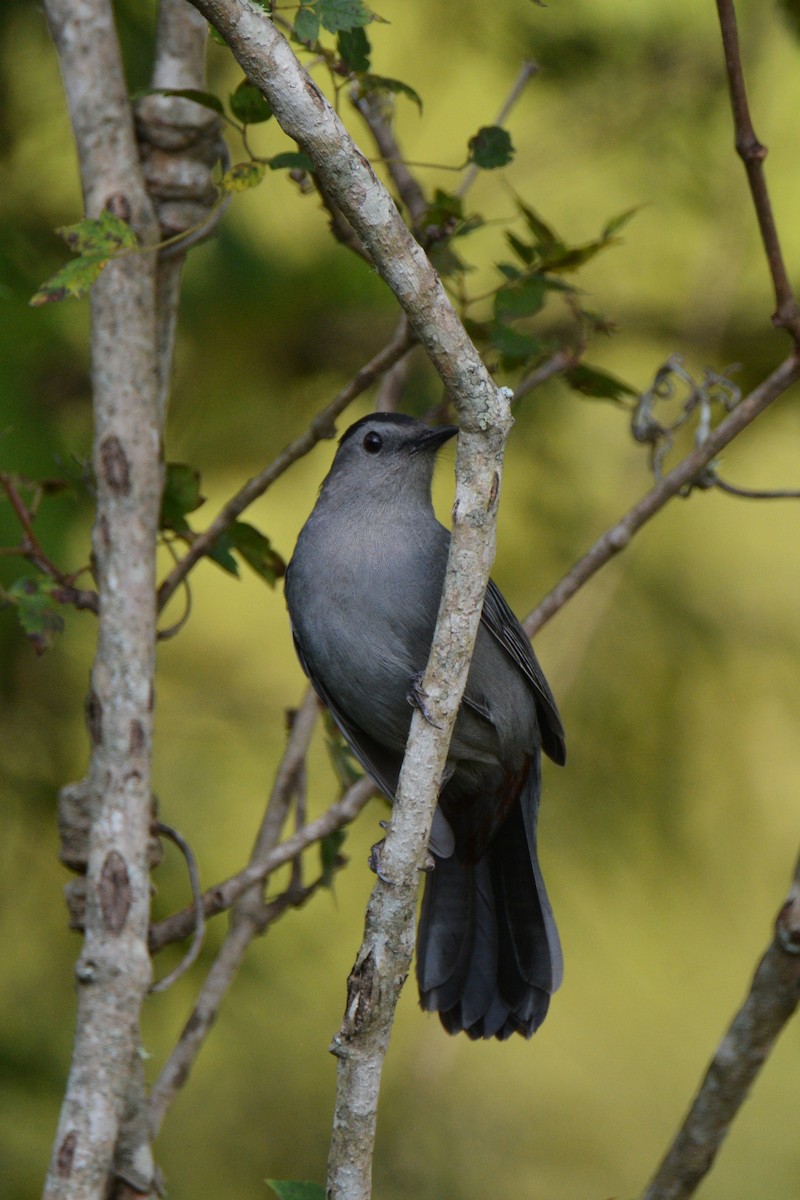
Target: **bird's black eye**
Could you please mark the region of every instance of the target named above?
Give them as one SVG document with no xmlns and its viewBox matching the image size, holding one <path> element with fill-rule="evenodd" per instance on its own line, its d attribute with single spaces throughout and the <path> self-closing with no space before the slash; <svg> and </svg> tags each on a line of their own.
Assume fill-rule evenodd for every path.
<svg viewBox="0 0 800 1200">
<path fill-rule="evenodd" d="M 371 454 L 375 454 L 379 453 L 383 445 L 383 439 L 376 431 L 371 431 L 365 434 L 363 441 L 363 445 L 366 451 Z"/>
</svg>

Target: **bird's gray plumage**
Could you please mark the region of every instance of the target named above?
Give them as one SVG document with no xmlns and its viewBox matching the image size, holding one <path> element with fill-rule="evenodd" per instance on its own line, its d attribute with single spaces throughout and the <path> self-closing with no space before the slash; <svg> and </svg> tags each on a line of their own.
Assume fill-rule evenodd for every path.
<svg viewBox="0 0 800 1200">
<path fill-rule="evenodd" d="M 516 1031 L 529 1037 L 542 1022 L 563 974 L 560 942 L 537 860 L 536 824 L 540 790 L 540 748 L 558 763 L 565 761 L 564 733 L 553 697 L 524 632 L 495 585 L 490 581 L 461 709 L 456 720 L 431 840 L 435 866 L 427 876 L 418 933 L 417 972 L 422 1007 L 438 1012 L 446 1029 L 476 1037 L 506 1037 Z M 433 512 L 430 493 L 436 450 L 456 429 L 431 429 L 407 416 L 375 413 L 346 431 L 313 511 L 300 534 L 286 577 L 286 597 L 300 662 L 363 766 L 393 800 L 412 714 L 408 698 L 411 682 L 426 666 L 442 589 L 450 537 Z"/>
</svg>

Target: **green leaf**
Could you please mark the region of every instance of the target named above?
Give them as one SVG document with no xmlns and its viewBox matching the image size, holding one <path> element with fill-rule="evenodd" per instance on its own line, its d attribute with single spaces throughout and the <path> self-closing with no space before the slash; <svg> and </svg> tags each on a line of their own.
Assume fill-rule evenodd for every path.
<svg viewBox="0 0 800 1200">
<path fill-rule="evenodd" d="M 135 249 L 138 244 L 136 235 L 128 223 L 104 209 L 99 218 L 86 218 L 73 225 L 58 228 L 57 231 L 78 257 L 55 273 L 45 281 L 30 300 L 30 304 L 35 307 L 69 298 L 82 298 L 88 291 L 111 257 L 122 251 Z"/>
<path fill-rule="evenodd" d="M 318 8 L 306 5 L 302 5 L 296 14 L 293 29 L 293 35 L 296 40 L 312 47 L 318 40 L 320 31 L 320 18 Z"/>
<path fill-rule="evenodd" d="M 318 0 L 318 6 L 321 22 L 324 28 L 330 32 L 349 31 L 368 24 L 376 18 L 361 0 Z"/>
<path fill-rule="evenodd" d="M 578 364 L 565 372 L 565 377 L 570 386 L 575 390 L 589 397 L 609 400 L 622 404 L 625 396 L 635 397 L 639 394 L 628 385 L 611 374 L 600 369 L 586 364 Z"/>
<path fill-rule="evenodd" d="M 563 247 L 563 243 L 553 229 L 545 222 L 528 206 L 524 204 L 521 200 L 517 199 L 517 205 L 525 220 L 527 226 L 538 248 L 546 249 L 559 247 Z"/>
<path fill-rule="evenodd" d="M 285 574 L 285 563 L 279 554 L 272 548 L 270 540 L 252 525 L 244 522 L 235 522 L 229 531 L 230 548 L 237 551 L 253 570 L 273 587 L 278 579 Z"/>
<path fill-rule="evenodd" d="M 222 102 L 215 94 L 196 89 L 147 88 L 137 92 L 134 98 L 153 94 L 178 97 L 191 101 L 224 116 L 224 107 Z M 222 45 L 227 45 L 224 39 L 211 25 L 210 29 L 212 37 Z"/>
<path fill-rule="evenodd" d="M 128 224 L 116 215 L 104 210 L 99 219 L 87 218 L 71 226 L 59 227 L 56 231 L 76 254 L 87 256 L 108 256 L 121 249 L 131 249 L 137 246 L 136 234 Z"/>
<path fill-rule="evenodd" d="M 267 1183 L 281 1200 L 325 1200 L 326 1194 L 325 1188 L 314 1182 L 285 1181 L 268 1179 Z"/>
<path fill-rule="evenodd" d="M 235 116 L 244 124 L 253 124 L 265 122 L 273 116 L 273 112 L 269 103 L 258 88 L 251 84 L 247 79 L 243 79 L 235 90 L 229 97 L 231 109 Z"/>
<path fill-rule="evenodd" d="M 255 187 L 263 180 L 265 173 L 265 164 L 249 160 L 235 164 L 224 173 L 220 180 L 220 185 L 225 192 L 239 192 Z"/>
<path fill-rule="evenodd" d="M 201 476 L 197 470 L 185 463 L 170 462 L 166 464 L 164 490 L 163 489 L 159 528 L 172 530 L 180 534 L 191 530 L 185 518 L 187 514 L 199 508 L 206 501 L 201 492 Z"/>
<path fill-rule="evenodd" d="M 269 161 L 270 170 L 287 169 L 291 169 L 304 170 L 309 172 L 313 172 L 314 166 L 311 160 L 305 153 L 299 152 L 285 152 L 273 156 Z"/>
<path fill-rule="evenodd" d="M 341 848 L 346 839 L 346 831 L 340 828 L 319 841 L 319 845 L 322 879 L 322 887 L 332 888 L 337 868 L 343 865 L 345 861 L 340 853 Z"/>
<path fill-rule="evenodd" d="M 67 264 L 47 279 L 40 287 L 29 302 L 31 306 L 36 307 L 70 298 L 80 299 L 87 293 L 108 262 L 108 256 L 96 257 L 81 256 Z"/>
<path fill-rule="evenodd" d="M 490 344 L 500 352 L 504 366 L 510 369 L 540 353 L 542 349 L 541 341 L 531 335 L 522 333 L 515 329 L 503 324 L 498 323 L 491 327 L 489 336 Z"/>
<path fill-rule="evenodd" d="M 229 574 L 239 577 L 239 566 L 231 551 L 231 540 L 229 530 L 218 537 L 207 552 L 207 556 Z"/>
<path fill-rule="evenodd" d="M 56 634 L 63 631 L 64 623 L 58 605 L 59 585 L 56 581 L 43 576 L 24 576 L 15 581 L 5 594 L 5 602 L 14 607 L 21 627 L 32 644 L 37 655 L 43 654 L 51 645 Z"/>
<path fill-rule="evenodd" d="M 490 170 L 505 166 L 513 160 L 514 150 L 510 136 L 507 131 L 498 126 L 484 126 L 469 141 L 468 145 L 469 153 L 469 161 L 482 169 Z"/>
<path fill-rule="evenodd" d="M 601 236 L 603 241 L 607 242 L 611 240 L 640 210 L 641 206 L 635 206 L 610 219 L 606 225 Z"/>
<path fill-rule="evenodd" d="M 496 319 L 509 321 L 514 319 L 533 315 L 541 309 L 548 289 L 548 281 L 543 275 L 534 274 L 519 281 L 502 286 L 494 295 L 494 315 Z"/>
<path fill-rule="evenodd" d="M 359 73 L 368 72 L 370 65 L 370 44 L 363 27 L 357 27 L 350 30 L 340 30 L 337 36 L 337 50 L 343 61 L 350 70 Z"/>
<path fill-rule="evenodd" d="M 506 230 L 505 236 L 511 247 L 520 259 L 525 265 L 530 266 L 536 256 L 534 248 L 523 241 L 510 231 Z"/>
<path fill-rule="evenodd" d="M 368 94 L 372 92 L 404 95 L 415 103 L 421 114 L 423 107 L 422 100 L 418 93 L 408 85 L 396 79 L 376 75 L 368 74 L 360 78 L 360 94 Z"/>
</svg>

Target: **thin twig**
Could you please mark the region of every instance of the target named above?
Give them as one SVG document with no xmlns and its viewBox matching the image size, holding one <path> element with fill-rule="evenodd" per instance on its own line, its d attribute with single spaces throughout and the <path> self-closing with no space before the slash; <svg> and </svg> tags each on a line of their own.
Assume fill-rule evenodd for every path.
<svg viewBox="0 0 800 1200">
<path fill-rule="evenodd" d="M 240 871 L 203 893 L 203 907 L 206 918 L 228 910 L 248 888 L 263 881 L 268 875 L 290 862 L 311 845 L 322 840 L 337 830 L 352 822 L 375 792 L 375 786 L 370 779 L 361 779 L 325 812 L 272 850 L 260 861 L 248 865 Z M 194 926 L 194 912 L 192 907 L 187 907 L 152 926 L 150 933 L 150 950 L 154 953 L 167 945 L 189 936 Z"/>
<path fill-rule="evenodd" d="M 502 127 L 521 96 L 530 79 L 538 73 L 538 64 L 532 60 L 524 60 L 517 77 L 493 124 Z M 469 166 L 457 191 L 456 195 L 463 199 L 479 173 L 479 169 L 474 163 Z"/>
<path fill-rule="evenodd" d="M 213 546 L 216 541 L 249 505 L 262 495 L 292 464 L 305 455 L 321 440 L 333 436 L 335 420 L 345 408 L 406 354 L 415 343 L 414 335 L 406 328 L 398 331 L 381 351 L 359 370 L 335 398 L 314 417 L 306 430 L 292 442 L 261 472 L 248 481 L 225 505 L 210 526 L 195 538 L 186 555 L 180 560 L 161 584 L 158 593 L 159 611 L 163 608 L 191 569 Z"/>
<path fill-rule="evenodd" d="M 671 499 L 695 483 L 709 463 L 770 404 L 800 379 L 800 357 L 792 356 L 786 360 L 756 388 L 680 463 L 662 479 L 594 544 L 528 616 L 523 623 L 527 636 L 532 637 L 605 564 L 628 545 L 633 535 Z"/>
<path fill-rule="evenodd" d="M 32 524 L 32 516 L 20 494 L 11 475 L 0 471 L 0 484 L 5 492 L 22 528 L 24 536 L 21 545 L 17 547 L 4 548 L 4 553 L 11 554 L 24 558 L 35 566 L 44 574 L 56 581 L 60 586 L 55 598 L 79 609 L 86 609 L 98 613 L 99 600 L 96 592 L 75 587 L 74 582 L 76 575 L 64 572 L 52 562 L 39 541 Z"/>
<path fill-rule="evenodd" d="M 734 1019 L 710 1064 L 697 1095 L 669 1151 L 643 1196 L 643 1200 L 685 1200 L 692 1195 L 711 1167 L 732 1122 L 771 1051 L 778 1036 L 800 1003 L 800 863 L 799 859 L 790 892 L 777 917 L 774 937 L 756 971 L 746 1000 Z"/>
<path fill-rule="evenodd" d="M 251 941 L 290 906 L 299 906 L 311 896 L 321 881 L 305 888 L 294 874 L 288 889 L 281 896 L 267 904 L 262 896 L 263 880 L 253 884 L 239 896 L 234 906 L 229 930 L 201 988 L 191 1014 L 151 1093 L 150 1124 L 153 1134 L 159 1129 L 169 1105 L 186 1081 L 198 1054 L 215 1020 L 223 999 L 233 981 Z M 303 789 L 305 760 L 319 710 L 318 702 L 312 690 L 308 687 L 302 706 L 292 717 L 287 746 L 277 771 L 270 797 L 251 852 L 250 865 L 260 862 L 274 847 L 279 837 L 293 796 Z M 197 897 L 201 910 L 203 897 Z"/>
<path fill-rule="evenodd" d="M 173 828 L 161 822 L 156 822 L 154 828 L 155 832 L 169 839 L 179 848 L 185 859 L 189 876 L 193 902 L 194 922 L 194 930 L 189 950 L 178 965 L 164 977 L 151 985 L 151 994 L 165 991 L 192 966 L 198 957 L 202 948 L 205 932 L 205 918 L 198 866 L 193 850 L 187 840 Z"/>
<path fill-rule="evenodd" d="M 717 4 L 735 129 L 735 145 L 745 167 L 775 293 L 776 311 L 772 319 L 777 327 L 786 328 L 796 343 L 800 347 L 800 308 L 794 295 L 785 265 L 766 182 L 764 167 L 767 149 L 756 136 L 750 114 L 741 58 L 735 11 L 733 0 L 717 0 Z"/>
<path fill-rule="evenodd" d="M 546 381 L 576 365 L 580 357 L 580 353 L 565 347 L 555 351 L 552 355 L 523 378 L 514 390 L 512 404 L 515 404 Z"/>
<path fill-rule="evenodd" d="M 790 499 L 800 499 L 800 489 L 751 489 L 732 484 L 724 480 L 713 471 L 709 475 L 710 484 L 728 494 L 741 498 L 757 500 Z"/>
</svg>

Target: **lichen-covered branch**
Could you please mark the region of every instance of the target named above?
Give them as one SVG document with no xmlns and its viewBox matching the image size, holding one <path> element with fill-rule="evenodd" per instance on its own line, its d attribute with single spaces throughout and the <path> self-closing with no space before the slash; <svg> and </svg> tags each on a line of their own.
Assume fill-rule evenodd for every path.
<svg viewBox="0 0 800 1200">
<path fill-rule="evenodd" d="M 94 447 L 97 499 L 93 546 L 99 596 L 98 638 L 87 711 L 92 750 L 89 771 L 81 789 L 87 818 L 85 938 L 77 965 L 78 1011 L 72 1062 L 45 1191 L 46 1200 L 106 1200 L 115 1178 L 124 1180 L 146 1196 L 152 1192 L 154 1169 L 148 1139 L 120 1135 L 142 1127 L 136 1112 L 141 1100 L 139 1012 L 151 980 L 147 938 L 149 911 L 148 857 L 151 813 L 150 755 L 152 726 L 155 631 L 154 565 L 161 483 L 157 371 L 155 353 L 155 262 L 153 254 L 129 256 L 111 263 L 92 289 L 92 376 L 95 420 Z M 104 208 L 128 221 L 145 247 L 157 241 L 158 227 L 143 181 L 109 0 L 47 0 L 47 12 L 62 71 L 76 143 L 87 215 L 97 217 Z"/>
</svg>

